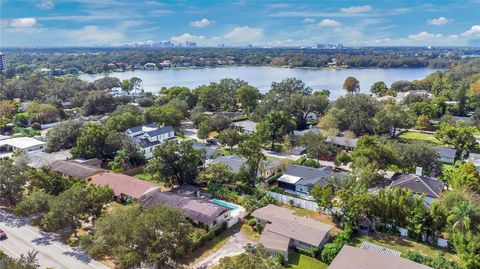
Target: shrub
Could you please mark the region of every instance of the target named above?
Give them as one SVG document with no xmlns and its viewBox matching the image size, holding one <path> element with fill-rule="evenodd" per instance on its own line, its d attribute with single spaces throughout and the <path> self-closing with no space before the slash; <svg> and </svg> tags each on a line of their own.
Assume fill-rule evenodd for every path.
<svg viewBox="0 0 480 269">
<path fill-rule="evenodd" d="M 460 269 L 461 267 L 456 263 L 452 261 L 447 260 L 444 255 L 444 254 L 439 252 L 434 258 L 423 255 L 420 253 L 409 250 L 406 256 L 407 259 L 420 263 L 433 268 L 442 269 Z"/>
<path fill-rule="evenodd" d="M 318 252 L 318 248 L 316 247 L 312 247 L 310 250 L 299 247 L 297 247 L 295 248 L 298 253 L 302 255 L 308 256 L 314 258 L 317 256 Z"/>
<path fill-rule="evenodd" d="M 36 122 L 31 125 L 32 129 L 37 130 L 41 130 L 42 128 L 40 123 Z"/>
<path fill-rule="evenodd" d="M 253 225 L 254 227 L 257 223 L 255 219 L 251 219 L 248 221 L 248 225 L 253 227 Z"/>
<path fill-rule="evenodd" d="M 264 229 L 265 225 L 261 223 L 257 223 L 255 226 L 255 230 L 259 233 L 262 233 L 263 229 Z"/>
<path fill-rule="evenodd" d="M 332 242 L 325 245 L 321 252 L 321 260 L 326 263 L 330 264 L 342 248 L 350 239 L 353 233 L 351 228 L 347 227 L 346 229 L 338 234 Z"/>
</svg>

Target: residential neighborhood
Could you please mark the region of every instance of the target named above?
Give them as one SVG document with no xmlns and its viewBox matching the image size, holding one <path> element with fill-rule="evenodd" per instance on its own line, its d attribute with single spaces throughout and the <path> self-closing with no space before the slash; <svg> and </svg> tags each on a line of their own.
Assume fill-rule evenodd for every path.
<svg viewBox="0 0 480 269">
<path fill-rule="evenodd" d="M 2 1 L 0 8 L 0 92 L 0 269 L 136 269 L 480 269 L 480 64 L 478 2 L 362 1 L 213 1 L 188 2 L 170 1 L 69 1 L 41 0 L 37 1 Z"/>
</svg>

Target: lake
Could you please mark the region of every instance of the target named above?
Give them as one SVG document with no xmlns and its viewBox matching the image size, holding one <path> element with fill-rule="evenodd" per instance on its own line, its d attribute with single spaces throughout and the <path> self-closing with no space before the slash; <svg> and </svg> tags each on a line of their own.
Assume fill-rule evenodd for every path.
<svg viewBox="0 0 480 269">
<path fill-rule="evenodd" d="M 86 75 L 81 75 L 80 78 L 89 81 L 93 81 L 105 76 L 116 77 L 121 80 L 128 79 L 132 77 L 138 77 L 142 79 L 145 90 L 157 93 L 162 87 L 185 86 L 192 89 L 198 86 L 218 81 L 223 78 L 239 78 L 258 88 L 263 94 L 269 90 L 272 81 L 280 81 L 285 78 L 294 77 L 303 80 L 305 84 L 315 90 L 328 89 L 331 93 L 331 99 L 334 99 L 344 94 L 342 87 L 345 78 L 352 76 L 356 77 L 360 82 L 360 88 L 361 92 L 369 92 L 370 87 L 374 82 L 383 81 L 390 86 L 393 82 L 401 80 L 410 80 L 421 79 L 430 73 L 437 71 L 436 69 L 424 68 L 384 69 L 379 68 L 359 69 L 312 69 L 246 66 L 237 66 L 235 67 L 205 68 L 191 69 L 151 70 L 139 70 L 106 74 Z"/>
</svg>

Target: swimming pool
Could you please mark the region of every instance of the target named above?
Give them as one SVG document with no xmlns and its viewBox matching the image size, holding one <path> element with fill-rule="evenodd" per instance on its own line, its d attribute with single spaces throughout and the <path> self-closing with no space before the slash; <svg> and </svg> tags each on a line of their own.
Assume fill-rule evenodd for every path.
<svg viewBox="0 0 480 269">
<path fill-rule="evenodd" d="M 230 208 L 233 212 L 234 211 L 239 209 L 239 207 L 233 204 L 225 202 L 226 201 L 215 199 L 211 199 L 213 200 L 209 200 L 213 203 Z"/>
</svg>

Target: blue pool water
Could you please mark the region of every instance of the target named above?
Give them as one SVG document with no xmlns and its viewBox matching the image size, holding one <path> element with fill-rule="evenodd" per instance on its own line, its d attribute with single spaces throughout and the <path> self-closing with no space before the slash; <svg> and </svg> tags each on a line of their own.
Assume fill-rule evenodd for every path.
<svg viewBox="0 0 480 269">
<path fill-rule="evenodd" d="M 233 212 L 234 211 L 238 209 L 238 206 L 231 204 L 221 200 L 215 199 L 211 199 L 213 200 L 209 200 L 213 203 L 223 206 L 230 208 Z"/>
</svg>

